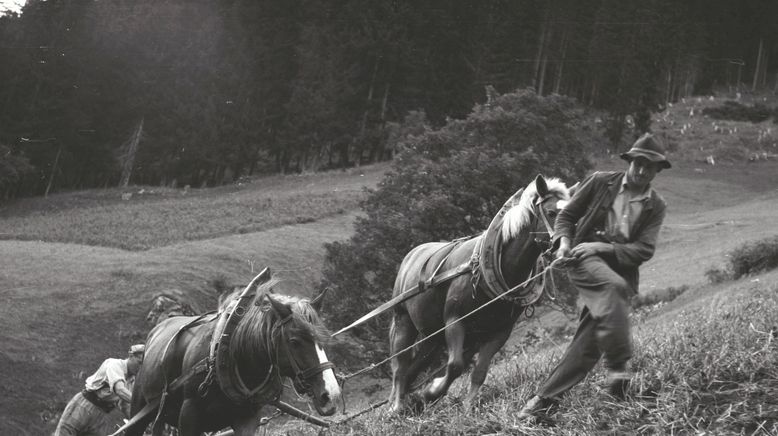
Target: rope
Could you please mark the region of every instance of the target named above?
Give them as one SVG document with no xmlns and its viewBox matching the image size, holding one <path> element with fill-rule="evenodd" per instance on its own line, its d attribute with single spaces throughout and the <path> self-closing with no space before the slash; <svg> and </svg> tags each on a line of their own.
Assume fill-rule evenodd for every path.
<svg viewBox="0 0 778 436">
<path fill-rule="evenodd" d="M 360 370 L 353 373 L 341 376 L 342 380 L 347 380 L 351 378 L 362 374 L 372 370 L 390 361 L 397 356 L 408 351 L 413 348 L 431 338 L 444 331 L 449 327 L 471 316 L 487 306 L 509 294 L 523 287 L 538 277 L 546 273 L 547 270 L 554 268 L 557 263 L 567 259 L 554 259 L 548 266 L 538 273 L 531 276 L 523 282 L 504 292 L 493 299 L 474 309 L 470 312 L 458 318 L 441 328 L 411 345 L 403 349 L 376 363 L 372 363 L 368 366 Z"/>
</svg>

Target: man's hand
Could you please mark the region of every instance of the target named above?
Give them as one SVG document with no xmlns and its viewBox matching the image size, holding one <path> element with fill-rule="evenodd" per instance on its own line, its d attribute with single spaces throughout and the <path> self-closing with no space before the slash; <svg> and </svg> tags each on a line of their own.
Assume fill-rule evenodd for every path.
<svg viewBox="0 0 778 436">
<path fill-rule="evenodd" d="M 611 244 L 602 242 L 589 242 L 587 243 L 582 243 L 573 248 L 570 253 L 573 258 L 580 260 L 593 255 L 612 253 L 614 248 Z"/>
<path fill-rule="evenodd" d="M 559 246 L 556 252 L 556 258 L 559 259 L 567 258 L 571 257 L 571 246 L 570 239 L 566 237 L 561 237 Z"/>
</svg>

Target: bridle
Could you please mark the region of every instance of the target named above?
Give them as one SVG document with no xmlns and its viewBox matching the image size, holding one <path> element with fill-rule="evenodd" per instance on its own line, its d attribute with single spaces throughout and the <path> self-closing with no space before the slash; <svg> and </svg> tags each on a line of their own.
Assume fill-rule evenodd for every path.
<svg viewBox="0 0 778 436">
<path fill-rule="evenodd" d="M 548 200 L 556 197 L 553 193 L 549 193 L 544 196 L 539 196 L 534 202 L 534 214 L 540 218 L 544 225 L 549 238 L 547 239 L 536 238 L 535 240 L 541 247 L 546 246 L 550 246 L 554 236 L 554 228 L 543 205 Z"/>
<path fill-rule="evenodd" d="M 310 393 L 312 386 L 312 379 L 328 369 L 334 369 L 335 365 L 331 361 L 321 362 L 314 366 L 305 369 L 301 368 L 294 355 L 289 348 L 286 332 L 286 325 L 294 318 L 292 313 L 274 323 L 273 331 L 278 331 L 277 349 L 275 354 L 275 367 L 280 368 L 278 362 L 279 350 L 285 354 L 287 360 L 292 368 L 294 376 L 292 377 L 294 388 L 298 393 Z"/>
</svg>

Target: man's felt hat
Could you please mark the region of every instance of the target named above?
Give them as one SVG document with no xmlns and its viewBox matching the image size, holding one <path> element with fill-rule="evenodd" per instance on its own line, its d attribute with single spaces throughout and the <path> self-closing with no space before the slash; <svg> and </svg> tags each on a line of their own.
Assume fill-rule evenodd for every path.
<svg viewBox="0 0 778 436">
<path fill-rule="evenodd" d="M 649 133 L 646 133 L 639 138 L 638 138 L 629 151 L 621 154 L 621 158 L 629 162 L 630 162 L 637 157 L 643 157 L 653 162 L 659 163 L 660 168 L 666 169 L 672 167 L 665 155 L 665 149 L 657 137 Z"/>
<path fill-rule="evenodd" d="M 135 344 L 130 347 L 129 352 L 130 355 L 137 354 L 141 354 L 145 352 L 145 345 L 143 344 Z"/>
</svg>

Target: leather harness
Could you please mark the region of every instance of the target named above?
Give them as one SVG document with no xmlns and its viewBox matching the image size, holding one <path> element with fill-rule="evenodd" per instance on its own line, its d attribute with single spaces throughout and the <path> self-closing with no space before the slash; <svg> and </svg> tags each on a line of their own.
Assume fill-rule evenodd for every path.
<svg viewBox="0 0 778 436">
<path fill-rule="evenodd" d="M 523 194 L 524 187 L 512 195 L 503 205 L 477 243 L 470 260 L 454 268 L 438 273 L 450 254 L 461 242 L 474 238 L 468 237 L 455 240 L 441 247 L 426 260 L 421 270 L 427 269 L 427 261 L 436 254 L 448 249 L 446 254 L 438 263 L 428 279 L 420 279 L 417 284 L 394 297 L 345 327 L 332 334 L 333 337 L 343 333 L 379 315 L 426 290 L 447 282 L 462 275 L 471 274 L 474 295 L 482 279 L 486 286 L 479 287 L 492 299 L 509 291 L 514 295 L 501 297 L 523 307 L 529 307 L 540 299 L 545 289 L 542 276 L 516 290 L 511 289 L 505 281 L 500 270 L 501 245 L 502 241 L 501 234 L 502 223 L 507 212 Z M 554 230 L 541 204 L 554 195 L 548 194 L 543 197 L 539 197 L 534 203 L 539 212 L 534 212 L 543 222 L 550 238 L 553 238 Z M 535 275 L 537 271 L 542 270 L 544 261 L 542 257 L 529 275 Z"/>
<path fill-rule="evenodd" d="M 181 327 L 169 341 L 163 354 L 163 363 L 169 348 L 183 331 L 203 322 L 217 321 L 212 336 L 209 355 L 199 361 L 187 372 L 166 385 L 163 391 L 154 425 L 155 427 L 163 410 L 166 396 L 182 387 L 194 377 L 206 373 L 205 380 L 198 386 L 198 395 L 205 397 L 215 378 L 220 390 L 235 404 L 264 404 L 278 402 L 283 388 L 276 363 L 271 362 L 271 366 L 265 379 L 256 388 L 251 389 L 246 386 L 229 351 L 230 344 L 234 333 L 255 298 L 260 298 L 255 293 L 260 284 L 267 282 L 270 278 L 270 268 L 265 268 L 254 278 L 230 307 L 220 313 L 211 312 L 200 316 Z M 293 355 L 289 350 L 286 341 L 282 339 L 279 345 L 286 354 L 295 374 L 293 381 L 297 391 L 305 391 L 310 387 L 308 379 L 324 371 L 336 367 L 330 362 L 325 362 L 304 370 L 300 368 Z M 291 314 L 273 324 L 271 337 L 278 328 L 283 339 L 284 328 L 292 318 Z"/>
</svg>

